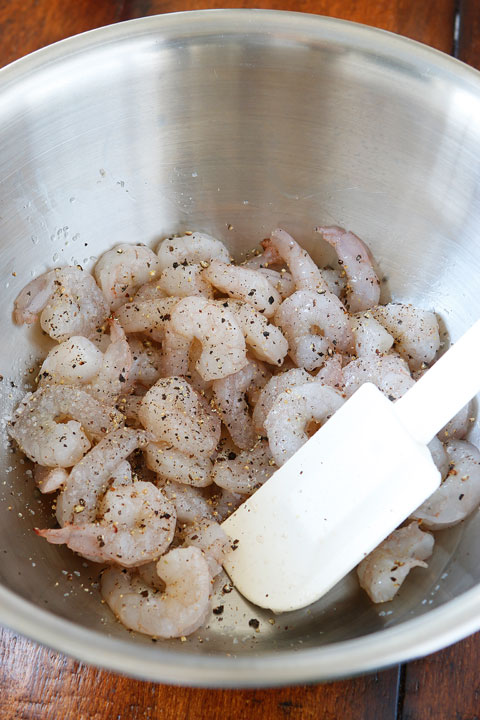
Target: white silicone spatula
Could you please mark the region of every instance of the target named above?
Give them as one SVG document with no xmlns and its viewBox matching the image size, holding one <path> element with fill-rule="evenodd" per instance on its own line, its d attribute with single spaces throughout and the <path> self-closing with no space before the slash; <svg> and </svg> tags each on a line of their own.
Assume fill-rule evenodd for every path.
<svg viewBox="0 0 480 720">
<path fill-rule="evenodd" d="M 399 401 L 392 403 L 373 384 L 365 384 L 341 407 L 329 421 L 250 498 L 235 511 L 222 525 L 236 548 L 230 553 L 224 566 L 236 587 L 247 599 L 260 606 L 279 612 L 305 607 L 319 598 L 329 590 L 437 489 L 441 477 L 426 446 L 436 434 L 480 389 L 480 319 L 423 376 Z"/>
</svg>

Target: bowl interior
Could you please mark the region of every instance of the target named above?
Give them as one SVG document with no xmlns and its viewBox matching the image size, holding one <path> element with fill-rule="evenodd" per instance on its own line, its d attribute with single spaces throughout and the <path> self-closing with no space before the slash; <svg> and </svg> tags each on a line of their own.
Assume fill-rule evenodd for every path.
<svg viewBox="0 0 480 720">
<path fill-rule="evenodd" d="M 330 257 L 313 229 L 316 224 L 336 224 L 352 229 L 368 243 L 383 273 L 385 297 L 412 302 L 439 313 L 446 336 L 457 337 L 480 313 L 476 278 L 480 270 L 479 216 L 480 84 L 476 75 L 438 54 L 392 36 L 345 23 L 288 14 L 222 12 L 181 15 L 137 21 L 80 36 L 43 51 L 0 72 L 0 280 L 2 291 L 0 325 L 4 339 L 0 356 L 3 443 L 0 460 L 0 581 L 9 589 L 59 617 L 94 630 L 134 642 L 100 602 L 96 582 L 99 569 L 59 546 L 51 546 L 34 536 L 33 527 L 53 524 L 51 502 L 34 491 L 28 463 L 7 443 L 6 418 L 26 387 L 34 387 L 35 368 L 49 344 L 38 330 L 15 327 L 10 316 L 15 295 L 35 275 L 57 265 L 78 264 L 90 268 L 101 253 L 119 242 L 154 243 L 165 234 L 199 228 L 223 239 L 238 259 L 277 226 L 285 227 L 319 260 Z M 480 563 L 473 549 L 480 539 L 480 519 L 477 513 L 461 526 L 438 534 L 428 571 L 415 569 L 392 604 L 372 606 L 351 575 L 322 600 L 306 610 L 275 617 L 248 604 L 237 593 L 222 594 L 225 578 L 218 579 L 215 602 L 226 609 L 186 642 L 161 643 L 181 653 L 226 656 L 315 647 L 372 634 L 427 612 L 474 586 L 480 578 Z M 258 633 L 247 623 L 252 617 L 261 620 Z M 151 645 L 151 639 L 136 635 L 134 643 Z"/>
</svg>

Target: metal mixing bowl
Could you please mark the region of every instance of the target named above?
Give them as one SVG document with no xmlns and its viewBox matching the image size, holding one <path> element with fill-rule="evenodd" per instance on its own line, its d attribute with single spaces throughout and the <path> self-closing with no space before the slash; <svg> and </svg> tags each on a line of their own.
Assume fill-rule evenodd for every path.
<svg viewBox="0 0 480 720">
<path fill-rule="evenodd" d="M 387 278 L 390 295 L 437 310 L 453 340 L 479 315 L 480 225 L 480 74 L 440 53 L 388 33 L 340 21 L 300 14 L 229 10 L 167 15 L 137 20 L 80 35 L 33 54 L 0 71 L 0 223 L 2 419 L 8 415 L 46 346 L 38 330 L 13 327 L 10 314 L 15 295 L 35 275 L 55 265 L 78 263 L 89 267 L 104 250 L 119 242 L 153 242 L 168 233 L 197 228 L 221 237 L 238 257 L 278 226 L 284 226 L 319 259 L 326 250 L 312 228 L 317 224 L 337 224 L 353 229 L 368 243 Z M 392 604 L 372 606 L 351 576 L 313 607 L 277 618 L 248 604 L 233 592 L 213 600 L 226 610 L 186 641 L 157 642 L 131 634 L 115 622 L 91 585 L 99 570 L 59 546 L 50 546 L 35 536 L 31 528 L 53 523 L 50 502 L 38 497 L 23 459 L 10 449 L 5 435 L 1 455 L 0 514 L 0 621 L 35 640 L 86 661 L 145 678 L 192 685 L 257 686 L 325 679 L 371 670 L 435 650 L 480 628 L 479 514 L 455 529 L 440 533 L 428 571 L 415 569 Z M 253 616 L 261 621 L 258 633 L 247 623 Z"/>
</svg>

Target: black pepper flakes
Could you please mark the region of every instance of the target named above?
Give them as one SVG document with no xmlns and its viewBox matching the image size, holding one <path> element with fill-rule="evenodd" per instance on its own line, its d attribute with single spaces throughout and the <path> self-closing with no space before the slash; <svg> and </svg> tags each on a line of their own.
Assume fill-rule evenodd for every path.
<svg viewBox="0 0 480 720">
<path fill-rule="evenodd" d="M 254 618 L 251 618 L 248 623 L 249 626 L 255 629 L 255 630 L 259 628 L 260 623 L 258 619 Z"/>
</svg>

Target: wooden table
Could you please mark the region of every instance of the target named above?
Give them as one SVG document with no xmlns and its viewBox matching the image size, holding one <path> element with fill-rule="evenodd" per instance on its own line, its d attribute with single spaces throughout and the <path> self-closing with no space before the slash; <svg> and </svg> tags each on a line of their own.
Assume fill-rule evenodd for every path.
<svg viewBox="0 0 480 720">
<path fill-rule="evenodd" d="M 83 665 L 41 647 L 6 630 L 0 630 L 0 720 L 146 720 L 160 718 L 164 720 L 249 720 L 253 718 L 288 720 L 312 718 L 326 720 L 476 720 L 480 717 L 480 684 L 477 679 L 480 660 L 480 633 L 432 656 L 375 674 L 335 683 L 270 690 L 229 691 L 184 689 L 133 680 Z M 480 69 L 480 12 L 478 0 L 297 0 L 191 0 L 25 0 L 0 0 L 0 66 L 52 42 L 106 24 L 156 13 L 212 7 L 257 7 L 294 10 L 328 15 L 376 26 L 407 36 L 454 55 Z"/>
</svg>

